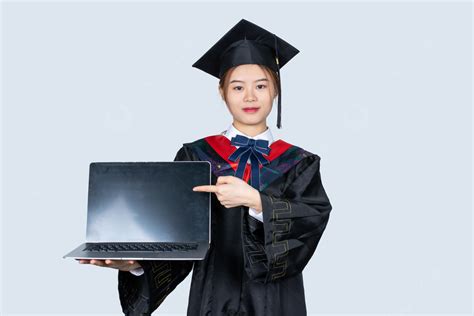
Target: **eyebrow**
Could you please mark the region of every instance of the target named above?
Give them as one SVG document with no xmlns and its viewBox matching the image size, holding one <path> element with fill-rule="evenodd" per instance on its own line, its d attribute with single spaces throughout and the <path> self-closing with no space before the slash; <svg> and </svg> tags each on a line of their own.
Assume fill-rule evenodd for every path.
<svg viewBox="0 0 474 316">
<path fill-rule="evenodd" d="M 254 81 L 255 82 L 264 81 L 268 81 L 268 79 L 266 78 L 262 78 Z M 240 82 L 242 83 L 245 81 L 237 80 L 233 80 L 228 84 L 236 82 Z"/>
</svg>

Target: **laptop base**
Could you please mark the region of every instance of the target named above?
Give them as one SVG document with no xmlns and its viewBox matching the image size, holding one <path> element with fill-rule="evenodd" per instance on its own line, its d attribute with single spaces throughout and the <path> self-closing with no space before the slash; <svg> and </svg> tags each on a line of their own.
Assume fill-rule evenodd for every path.
<svg viewBox="0 0 474 316">
<path fill-rule="evenodd" d="M 107 259 L 116 260 L 203 260 L 205 257 L 209 248 L 209 243 L 205 241 L 203 242 L 197 242 L 198 245 L 196 249 L 183 251 L 176 250 L 170 251 L 124 251 L 104 252 L 90 251 L 84 250 L 88 245 L 95 244 L 90 242 L 82 244 L 69 253 L 63 256 L 63 258 L 86 259 L 98 259 L 103 260 Z"/>
</svg>

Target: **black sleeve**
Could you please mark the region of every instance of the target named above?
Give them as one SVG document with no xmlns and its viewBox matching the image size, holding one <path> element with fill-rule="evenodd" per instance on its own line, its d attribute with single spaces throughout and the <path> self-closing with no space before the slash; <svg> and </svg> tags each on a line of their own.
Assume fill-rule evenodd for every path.
<svg viewBox="0 0 474 316">
<path fill-rule="evenodd" d="M 193 261 L 156 260 L 138 260 L 144 271 L 144 274 L 137 276 L 127 271 L 118 271 L 118 289 L 120 302 L 124 315 L 150 315 L 176 287 L 180 283 L 185 279 L 192 269 L 193 265 Z M 177 153 L 174 161 L 192 161 L 192 157 L 184 145 Z"/>
<path fill-rule="evenodd" d="M 246 261 L 245 268 L 250 278 L 262 283 L 274 282 L 294 275 L 302 271 L 312 256 L 327 225 L 332 207 L 321 182 L 320 167 L 320 157 L 315 154 L 306 158 L 296 165 L 281 196 L 273 194 L 260 193 L 263 211 L 263 223 L 249 216 L 244 217 L 243 225 L 244 249 Z"/>
</svg>

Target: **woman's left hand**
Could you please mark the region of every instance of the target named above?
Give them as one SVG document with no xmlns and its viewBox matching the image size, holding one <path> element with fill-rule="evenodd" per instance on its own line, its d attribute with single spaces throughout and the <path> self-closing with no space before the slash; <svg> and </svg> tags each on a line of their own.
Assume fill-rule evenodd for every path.
<svg viewBox="0 0 474 316">
<path fill-rule="evenodd" d="M 215 193 L 221 204 L 227 208 L 230 208 L 242 205 L 254 208 L 257 212 L 261 212 L 261 200 L 259 191 L 257 190 L 241 179 L 234 176 L 219 176 L 215 185 L 206 185 L 194 187 L 192 191 L 203 192 L 208 192 Z"/>
</svg>

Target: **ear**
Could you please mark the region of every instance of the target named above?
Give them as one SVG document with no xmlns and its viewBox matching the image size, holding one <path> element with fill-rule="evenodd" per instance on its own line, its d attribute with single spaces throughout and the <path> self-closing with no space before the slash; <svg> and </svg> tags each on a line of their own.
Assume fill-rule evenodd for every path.
<svg viewBox="0 0 474 316">
<path fill-rule="evenodd" d="M 272 88 L 271 90 L 272 100 L 275 100 L 277 96 L 277 92 L 276 94 L 277 90 L 276 88 L 273 84 L 273 82 L 271 86 Z"/>
<path fill-rule="evenodd" d="M 218 90 L 220 94 L 223 101 L 225 101 L 224 95 L 224 91 L 223 90 L 220 86 L 219 84 L 218 86 Z"/>
</svg>

